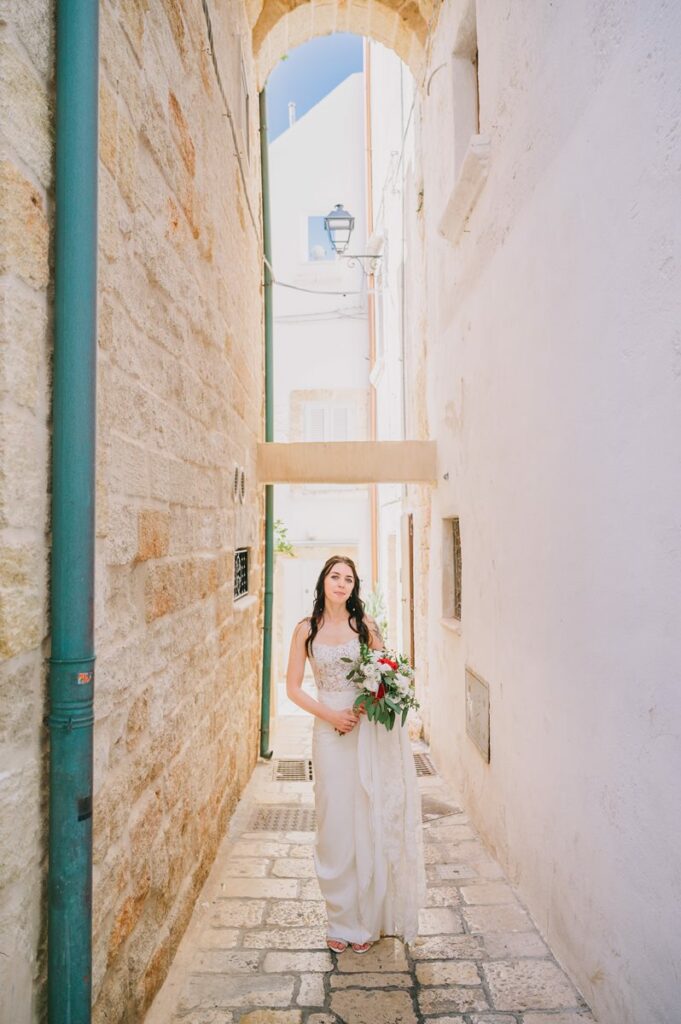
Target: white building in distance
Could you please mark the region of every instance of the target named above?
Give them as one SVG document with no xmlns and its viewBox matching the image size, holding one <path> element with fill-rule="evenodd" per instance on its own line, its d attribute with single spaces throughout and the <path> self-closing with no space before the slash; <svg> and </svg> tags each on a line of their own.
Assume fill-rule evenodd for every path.
<svg viewBox="0 0 681 1024">
<path fill-rule="evenodd" d="M 270 198 L 273 262 L 277 283 L 274 289 L 274 422 L 275 442 L 366 440 L 369 436 L 369 352 L 366 287 L 363 272 L 335 255 L 323 219 L 339 202 L 356 217 L 348 251 L 365 251 L 364 75 L 356 72 L 345 80 L 275 140 L 270 147 Z M 311 612 L 316 581 L 324 561 L 334 553 L 347 554 L 357 562 L 364 597 L 371 588 L 371 524 L 368 486 L 324 485 L 278 485 L 275 491 L 275 515 L 286 527 L 296 557 L 278 556 L 275 589 L 275 678 L 283 680 L 290 637 L 295 623 Z"/>
</svg>

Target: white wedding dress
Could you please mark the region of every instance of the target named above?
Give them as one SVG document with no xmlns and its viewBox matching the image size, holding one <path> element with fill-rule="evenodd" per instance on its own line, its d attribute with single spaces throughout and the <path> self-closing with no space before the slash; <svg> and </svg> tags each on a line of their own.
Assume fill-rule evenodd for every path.
<svg viewBox="0 0 681 1024">
<path fill-rule="evenodd" d="M 312 749 L 317 834 L 314 849 L 314 864 L 327 911 L 328 922 L 327 937 L 358 943 L 380 939 L 381 935 L 394 935 L 409 943 L 417 936 L 419 909 L 425 905 L 426 888 L 420 795 L 407 727 L 396 723 L 392 731 L 362 715 L 357 726 L 341 736 L 330 723 L 314 717 Z M 358 691 L 346 677 L 351 666 L 340 659 L 359 656 L 359 638 L 340 645 L 329 645 L 313 642 L 310 660 L 317 687 L 318 701 L 338 709 L 352 706 Z"/>
</svg>

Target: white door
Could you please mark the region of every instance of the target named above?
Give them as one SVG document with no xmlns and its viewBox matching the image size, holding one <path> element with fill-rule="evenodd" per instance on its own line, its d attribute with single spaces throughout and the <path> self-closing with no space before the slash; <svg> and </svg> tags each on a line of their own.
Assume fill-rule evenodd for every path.
<svg viewBox="0 0 681 1024">
<path fill-rule="evenodd" d="M 282 593 L 283 609 L 284 659 L 286 660 L 293 630 L 298 622 L 311 614 L 313 605 L 315 584 L 321 567 L 319 556 L 307 559 L 299 555 L 295 558 L 287 559 L 284 565 Z"/>
<path fill-rule="evenodd" d="M 416 666 L 414 644 L 414 530 L 412 513 L 404 513 L 402 518 L 401 600 L 402 598 L 402 651 L 414 667 Z"/>
</svg>

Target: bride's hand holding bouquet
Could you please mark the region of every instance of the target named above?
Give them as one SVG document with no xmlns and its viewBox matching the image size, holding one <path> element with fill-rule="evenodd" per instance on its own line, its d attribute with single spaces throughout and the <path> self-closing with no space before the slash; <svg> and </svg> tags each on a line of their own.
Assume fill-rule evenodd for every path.
<svg viewBox="0 0 681 1024">
<path fill-rule="evenodd" d="M 352 666 L 346 677 L 358 686 L 359 692 L 353 706 L 359 713 L 366 712 L 368 719 L 382 724 L 390 731 L 394 726 L 396 718 L 400 716 L 400 725 L 404 726 L 410 708 L 418 709 L 420 705 L 415 696 L 414 672 L 406 657 L 391 650 L 374 650 L 362 642 L 359 659 L 342 658 Z"/>
<path fill-rule="evenodd" d="M 347 732 L 350 732 L 357 724 L 359 720 L 359 716 L 356 710 L 349 706 L 348 708 L 334 712 L 331 720 L 335 730 L 338 734 L 343 735 Z"/>
</svg>

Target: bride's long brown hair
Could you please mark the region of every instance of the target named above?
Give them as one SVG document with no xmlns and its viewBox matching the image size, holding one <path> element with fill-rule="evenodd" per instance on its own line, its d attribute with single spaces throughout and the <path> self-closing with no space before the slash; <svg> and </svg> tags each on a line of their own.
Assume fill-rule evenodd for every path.
<svg viewBox="0 0 681 1024">
<path fill-rule="evenodd" d="M 346 565 L 352 570 L 354 581 L 353 589 L 346 602 L 346 608 L 348 612 L 350 628 L 357 633 L 361 642 L 368 645 L 370 639 L 368 626 L 365 619 L 364 604 L 359 595 L 360 581 L 354 562 L 348 557 L 334 555 L 325 562 L 316 584 L 312 614 L 309 621 L 310 625 L 309 633 L 305 643 L 306 652 L 310 656 L 313 641 L 322 623 L 325 605 L 324 582 L 334 566 L 339 563 Z"/>
</svg>

